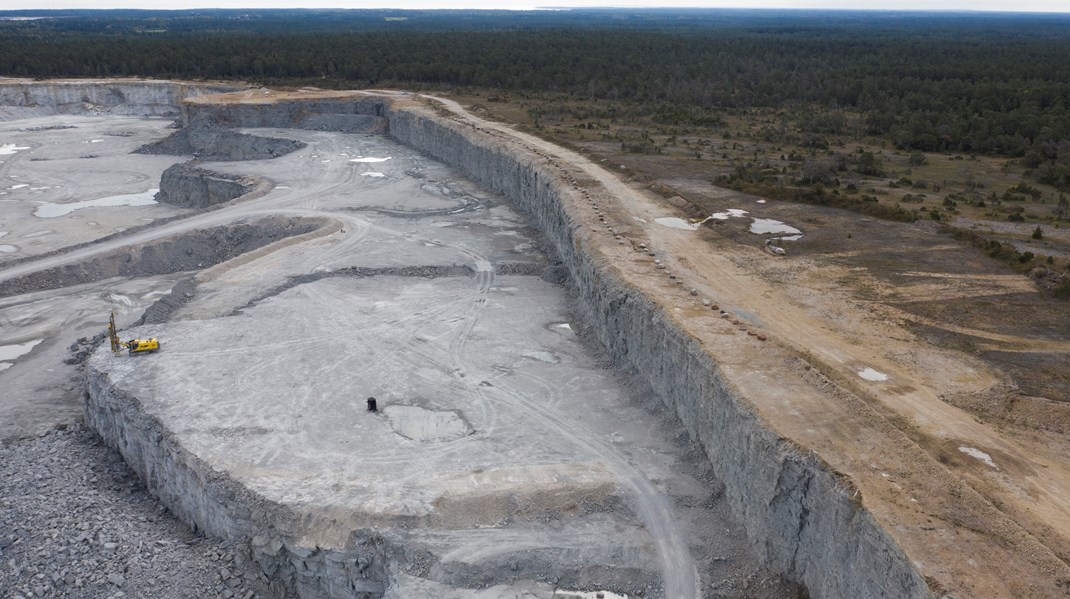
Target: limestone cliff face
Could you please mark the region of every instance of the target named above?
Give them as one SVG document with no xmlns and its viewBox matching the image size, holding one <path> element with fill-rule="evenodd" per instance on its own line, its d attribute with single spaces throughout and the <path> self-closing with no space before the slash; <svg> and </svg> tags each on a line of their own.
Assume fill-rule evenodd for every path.
<svg viewBox="0 0 1070 599">
<path fill-rule="evenodd" d="M 233 91 L 241 87 L 233 85 L 199 84 L 162 81 L 106 80 L 76 80 L 44 81 L 0 80 L 0 120 L 6 120 L 63 114 L 82 115 L 115 114 L 119 115 L 173 117 L 180 115 L 180 105 L 184 99 L 198 95 Z"/>
<path fill-rule="evenodd" d="M 932 598 L 929 588 L 908 558 L 868 511 L 844 489 L 849 485 L 812 454 L 803 452 L 769 428 L 723 374 L 709 352 L 673 322 L 660 306 L 622 278 L 594 248 L 588 232 L 573 219 L 574 191 L 538 158 L 525 150 L 419 108 L 385 105 L 386 99 L 279 103 L 272 104 L 186 105 L 185 120 L 207 113 L 232 127 L 305 127 L 374 124 L 374 130 L 387 130 L 397 140 L 465 172 L 489 190 L 508 196 L 540 228 L 570 273 L 580 311 L 612 357 L 641 374 L 703 446 L 754 546 L 770 567 L 806 585 L 814 597 Z M 264 572 L 274 578 L 280 591 L 313 596 L 363 597 L 381 595 L 386 581 L 385 563 L 414 559 L 400 542 L 390 542 L 390 532 L 355 534 L 351 551 L 341 553 L 298 546 L 292 539 L 300 527 L 298 516 L 269 503 L 204 464 L 177 444 L 162 424 L 141 410 L 138 398 L 112 384 L 106 352 L 97 352 L 87 364 L 86 418 L 109 445 L 116 446 L 153 491 L 183 520 L 213 535 L 236 540 L 252 539 L 249 546 Z"/>
<path fill-rule="evenodd" d="M 237 198 L 251 191 L 257 186 L 257 182 L 247 178 L 213 172 L 187 163 L 173 165 L 165 170 L 161 177 L 160 190 L 155 197 L 156 201 L 189 208 L 205 208 Z"/>
<path fill-rule="evenodd" d="M 752 543 L 771 568 L 806 585 L 813 597 L 866 598 L 932 598 L 927 585 L 902 550 L 861 504 L 854 501 L 842 481 L 811 453 L 804 453 L 767 427 L 725 378 L 709 353 L 693 338 L 677 327 L 660 306 L 625 281 L 593 250 L 587 229 L 578 225 L 570 213 L 572 189 L 533 154 L 422 110 L 392 108 L 389 113 L 391 137 L 461 170 L 488 189 L 506 196 L 533 218 L 568 269 L 583 312 L 610 354 L 642 375 L 703 446 L 736 511 L 742 517 Z"/>
<path fill-rule="evenodd" d="M 304 148 L 306 144 L 295 140 L 258 136 L 237 132 L 224 127 L 207 115 L 201 115 L 191 121 L 186 126 L 165 138 L 143 146 L 134 152 L 146 154 L 181 155 L 193 155 L 204 160 L 226 161 L 261 160 L 274 158 Z"/>
<path fill-rule="evenodd" d="M 137 472 L 149 491 L 159 498 L 174 515 L 198 531 L 221 538 L 247 542 L 252 557 L 269 581 L 274 595 L 281 597 L 340 597 L 348 599 L 374 599 L 382 597 L 388 582 L 386 563 L 405 560 L 404 554 L 389 540 L 366 531 L 355 532 L 346 552 L 301 546 L 295 540 L 306 525 L 301 516 L 292 510 L 266 500 L 223 473 L 216 471 L 176 442 L 168 429 L 142 408 L 139 399 L 115 385 L 109 373 L 115 366 L 107 363 L 114 360 L 106 348 L 100 348 L 86 363 L 85 421 L 98 432 L 108 445 L 119 450 L 129 465 Z M 160 334 L 151 326 L 140 329 L 149 335 Z"/>
<path fill-rule="evenodd" d="M 238 128 L 256 128 L 260 127 L 291 128 L 349 133 L 383 134 L 388 130 L 389 123 L 385 115 L 385 100 L 377 98 L 356 99 L 339 99 L 281 101 L 261 104 L 251 103 L 216 104 L 187 103 L 183 107 L 183 122 L 187 124 L 201 118 L 210 118 L 224 126 Z"/>
</svg>

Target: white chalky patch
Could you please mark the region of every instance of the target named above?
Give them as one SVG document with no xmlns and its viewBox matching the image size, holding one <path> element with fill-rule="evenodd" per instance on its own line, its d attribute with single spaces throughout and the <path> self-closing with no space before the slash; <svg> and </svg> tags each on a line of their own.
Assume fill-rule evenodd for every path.
<svg viewBox="0 0 1070 599">
<path fill-rule="evenodd" d="M 866 380 L 878 382 L 881 381 L 885 381 L 889 378 L 887 374 L 875 370 L 875 369 L 868 367 L 857 372 L 858 376 Z"/>
<path fill-rule="evenodd" d="M 970 447 L 963 446 L 958 448 L 959 451 L 972 457 L 984 463 L 988 466 L 994 469 L 999 469 L 993 461 L 990 455 L 978 449 Z"/>
</svg>

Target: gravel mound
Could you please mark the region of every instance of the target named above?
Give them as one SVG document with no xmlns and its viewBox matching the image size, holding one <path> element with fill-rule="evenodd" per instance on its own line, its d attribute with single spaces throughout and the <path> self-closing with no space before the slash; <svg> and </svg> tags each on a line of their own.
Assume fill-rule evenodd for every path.
<svg viewBox="0 0 1070 599">
<path fill-rule="evenodd" d="M 0 596 L 7 598 L 56 597 L 90 598 L 123 597 L 183 598 L 238 597 L 245 599 L 268 595 L 238 548 L 191 533 L 189 528 L 171 516 L 159 502 L 145 491 L 144 486 L 118 453 L 104 446 L 98 436 L 79 425 L 0 448 Z"/>
</svg>

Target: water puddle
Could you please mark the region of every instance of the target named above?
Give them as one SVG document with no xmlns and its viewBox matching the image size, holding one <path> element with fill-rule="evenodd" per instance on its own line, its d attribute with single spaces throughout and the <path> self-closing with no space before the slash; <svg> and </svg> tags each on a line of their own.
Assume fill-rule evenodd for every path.
<svg viewBox="0 0 1070 599">
<path fill-rule="evenodd" d="M 554 599 L 628 599 L 628 595 L 624 594 L 619 594 L 608 591 L 592 591 L 588 592 L 582 591 L 559 590 L 555 590 Z"/>
<path fill-rule="evenodd" d="M 858 376 L 866 380 L 876 382 L 885 381 L 889 378 L 887 374 L 875 370 L 875 369 L 868 367 L 857 372 Z"/>
<path fill-rule="evenodd" d="M 693 231 L 699 229 L 698 225 L 693 224 L 684 219 L 675 217 L 663 217 L 654 219 L 656 223 L 666 227 Z"/>
<path fill-rule="evenodd" d="M 385 174 L 378 172 L 364 172 L 360 174 L 363 176 L 377 178 L 385 177 Z"/>
<path fill-rule="evenodd" d="M 41 218 L 53 218 L 67 215 L 77 210 L 86 208 L 97 207 L 128 206 L 138 206 L 156 204 L 154 197 L 160 189 L 150 189 L 140 193 L 114 196 L 65 204 L 44 203 L 35 208 L 34 215 Z"/>
<path fill-rule="evenodd" d="M 379 158 L 377 157 L 357 157 L 349 160 L 349 162 L 360 163 L 379 163 L 387 161 L 392 159 L 392 157 Z"/>
<path fill-rule="evenodd" d="M 784 236 L 774 238 L 781 241 L 797 241 L 803 238 L 803 234 L 798 234 L 794 235 Z"/>
<path fill-rule="evenodd" d="M 0 146 L 0 155 L 15 155 L 18 151 L 27 150 L 31 147 L 25 147 L 17 146 L 13 144 L 4 144 Z"/>
<path fill-rule="evenodd" d="M 984 463 L 990 467 L 997 470 L 999 469 L 992 459 L 990 455 L 978 449 L 970 447 L 963 446 L 958 448 L 959 451 L 972 457 Z"/>
<path fill-rule="evenodd" d="M 287 189 L 291 189 L 291 187 L 286 185 L 277 185 L 273 188 L 276 189 L 283 190 Z"/>
<path fill-rule="evenodd" d="M 16 190 L 29 187 L 29 184 L 17 184 L 7 188 L 11 190 Z"/>
<path fill-rule="evenodd" d="M 43 341 L 43 339 L 38 339 L 19 344 L 0 345 L 0 361 L 13 361 L 22 356 L 30 352 L 35 347 Z"/>
<path fill-rule="evenodd" d="M 774 234 L 781 233 L 791 235 L 803 233 L 800 230 L 784 223 L 773 219 L 768 219 L 754 218 L 749 231 L 756 234 L 765 234 L 770 233 Z"/>
<path fill-rule="evenodd" d="M 18 251 L 18 247 L 13 245 L 7 244 L 2 244 L 0 247 L 0 253 L 14 253 Z"/>
<path fill-rule="evenodd" d="M 729 209 L 724 211 L 711 214 L 709 219 L 723 220 L 727 220 L 730 218 L 739 218 L 748 214 L 748 211 L 740 209 Z"/>
</svg>

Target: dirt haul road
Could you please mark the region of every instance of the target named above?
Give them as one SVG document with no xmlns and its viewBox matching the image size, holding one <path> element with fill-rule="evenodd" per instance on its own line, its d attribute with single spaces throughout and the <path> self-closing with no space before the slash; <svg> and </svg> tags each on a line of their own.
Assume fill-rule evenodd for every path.
<svg viewBox="0 0 1070 599">
<path fill-rule="evenodd" d="M 1019 434 L 978 421 L 974 416 L 941 400 L 945 393 L 982 393 L 1003 381 L 1000 376 L 967 355 L 930 346 L 909 332 L 894 310 L 854 301 L 836 291 L 836 281 L 824 281 L 820 301 L 805 296 L 815 290 L 775 284 L 756 275 L 770 258 L 758 248 L 705 243 L 699 230 L 658 225 L 654 219 L 674 216 L 673 211 L 637 185 L 626 182 L 581 155 L 502 124 L 470 115 L 457 102 L 435 97 L 457 120 L 485 133 L 516 140 L 584 187 L 599 188 L 606 203 L 585 222 L 597 231 L 608 222 L 611 231 L 655 250 L 665 270 L 606 235 L 600 249 L 613 258 L 628 278 L 675 309 L 678 322 L 700 338 L 712 338 L 692 297 L 680 293 L 676 280 L 734 314 L 741 324 L 765 333 L 806 359 L 782 364 L 828 388 L 822 393 L 796 392 L 787 400 L 767 390 L 776 380 L 758 380 L 747 394 L 777 431 L 809 448 L 860 485 L 868 508 L 903 527 L 895 533 L 908 552 L 936 553 L 951 563 L 966 558 L 974 564 L 950 571 L 966 589 L 1002 588 L 1019 573 L 994 558 L 986 568 L 973 561 L 989 552 L 992 544 L 1007 544 L 1030 556 L 1053 581 L 1065 580 L 1070 552 L 1070 470 L 1065 439 L 1043 435 Z M 711 344 L 711 351 L 745 378 L 747 370 L 757 369 L 761 358 L 735 363 Z M 1052 349 L 1050 340 L 1019 338 L 997 340 L 1014 343 L 1020 350 Z M 859 400 L 885 417 L 876 421 L 856 405 Z M 981 533 L 967 540 L 956 524 Z M 1023 280 L 1017 279 L 994 286 L 1021 287 Z M 677 279 L 666 281 L 668 271 Z"/>
</svg>

